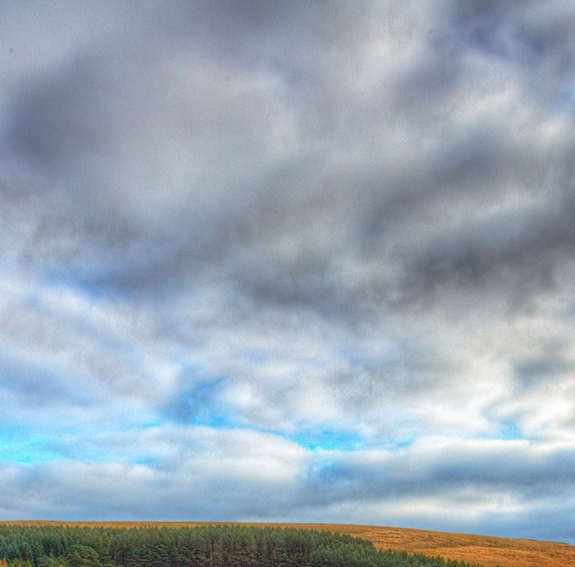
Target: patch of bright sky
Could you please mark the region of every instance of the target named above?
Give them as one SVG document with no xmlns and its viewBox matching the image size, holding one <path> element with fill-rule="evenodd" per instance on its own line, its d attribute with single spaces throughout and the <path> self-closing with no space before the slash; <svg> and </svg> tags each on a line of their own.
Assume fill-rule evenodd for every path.
<svg viewBox="0 0 575 567">
<path fill-rule="evenodd" d="M 526 438 L 521 430 L 514 422 L 505 421 L 501 423 L 499 432 L 497 436 L 498 439 L 507 440 L 522 440 Z"/>
<path fill-rule="evenodd" d="M 319 449 L 328 451 L 335 450 L 346 452 L 364 449 L 366 446 L 365 441 L 358 435 L 352 432 L 326 429 L 308 430 L 300 431 L 292 435 L 282 435 L 284 438 L 295 442 L 306 449 L 317 450 Z"/>
<path fill-rule="evenodd" d="M 486 433 L 478 436 L 479 439 L 497 440 L 508 441 L 526 440 L 528 438 L 521 429 L 515 422 L 508 420 L 504 420 L 497 423 L 496 430 L 492 433 Z"/>
<path fill-rule="evenodd" d="M 49 462 L 57 459 L 61 457 L 59 451 L 49 446 L 56 438 L 55 436 L 35 434 L 27 428 L 15 426 L 9 426 L 0 429 L 0 462 L 8 462 L 26 464 Z"/>
</svg>

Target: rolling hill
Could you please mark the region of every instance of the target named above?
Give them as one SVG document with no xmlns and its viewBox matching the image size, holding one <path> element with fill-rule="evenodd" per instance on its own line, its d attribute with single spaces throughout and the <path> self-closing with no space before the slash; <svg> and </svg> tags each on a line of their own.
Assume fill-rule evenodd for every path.
<svg viewBox="0 0 575 567">
<path fill-rule="evenodd" d="M 473 563 L 479 563 L 487 567 L 575 567 L 575 546 L 559 543 L 494 537 L 375 526 L 332 524 L 296 524 L 252 523 L 248 525 L 287 527 L 320 530 L 342 533 L 371 540 L 378 549 L 398 549 L 451 559 Z M 20 521 L 18 522 L 1 522 L 5 524 L 32 525 L 41 525 L 45 524 L 120 527 L 156 526 L 167 525 L 172 527 L 216 524 L 216 522 L 83 522 L 78 523 L 51 521 Z"/>
</svg>

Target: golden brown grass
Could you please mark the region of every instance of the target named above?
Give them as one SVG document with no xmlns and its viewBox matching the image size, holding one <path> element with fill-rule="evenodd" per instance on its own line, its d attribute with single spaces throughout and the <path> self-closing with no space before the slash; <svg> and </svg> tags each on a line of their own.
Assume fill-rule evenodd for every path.
<svg viewBox="0 0 575 567">
<path fill-rule="evenodd" d="M 348 534 L 370 540 L 380 549 L 396 549 L 422 553 L 433 556 L 439 555 L 444 558 L 482 564 L 486 567 L 552 567 L 575 567 L 575 546 L 560 543 L 513 539 L 396 528 L 355 525 L 325 524 L 290 524 L 254 523 L 248 525 L 323 530 Z M 215 522 L 87 522 L 76 523 L 64 522 L 19 521 L 21 522 L 1 522 L 22 525 L 75 525 L 93 527 L 123 527 L 168 526 L 177 527 L 219 524 Z"/>
</svg>

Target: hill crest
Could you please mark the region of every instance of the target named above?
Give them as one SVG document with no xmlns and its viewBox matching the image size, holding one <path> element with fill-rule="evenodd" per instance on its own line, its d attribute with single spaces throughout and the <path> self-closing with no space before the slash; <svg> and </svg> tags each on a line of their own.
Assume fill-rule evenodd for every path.
<svg viewBox="0 0 575 567">
<path fill-rule="evenodd" d="M 1 524 L 30 525 L 73 525 L 91 527 L 124 527 L 167 526 L 176 527 L 208 525 L 247 525 L 322 530 L 345 534 L 370 540 L 379 549 L 397 549 L 450 559 L 472 563 L 479 563 L 487 567 L 575 567 L 575 547 L 564 543 L 517 539 L 412 529 L 361 525 L 329 524 L 234 522 L 72 522 L 50 521 L 6 521 Z"/>
</svg>

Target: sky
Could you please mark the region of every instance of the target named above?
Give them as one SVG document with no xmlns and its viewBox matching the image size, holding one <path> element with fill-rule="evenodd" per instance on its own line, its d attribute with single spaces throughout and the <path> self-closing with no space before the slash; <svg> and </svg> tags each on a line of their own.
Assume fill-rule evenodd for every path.
<svg viewBox="0 0 575 567">
<path fill-rule="evenodd" d="M 0 519 L 262 521 L 371 524 L 575 542 L 575 4 L 566 0 L 401 0 L 163 0 L 4 0 L 0 10 Z"/>
</svg>

